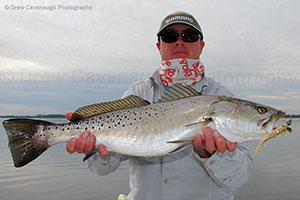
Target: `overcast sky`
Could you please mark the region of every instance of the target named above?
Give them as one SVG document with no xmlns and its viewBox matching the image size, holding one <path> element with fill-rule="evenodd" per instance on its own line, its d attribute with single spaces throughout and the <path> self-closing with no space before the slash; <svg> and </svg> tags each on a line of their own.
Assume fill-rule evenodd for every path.
<svg viewBox="0 0 300 200">
<path fill-rule="evenodd" d="M 29 114 L 64 113 L 85 105 L 120 98 L 125 90 L 135 81 L 147 78 L 160 65 L 160 57 L 155 45 L 157 40 L 156 33 L 163 18 L 171 12 L 181 10 L 189 12 L 198 19 L 203 31 L 206 44 L 201 58 L 206 68 L 206 74 L 218 81 L 233 91 L 237 97 L 273 106 L 289 113 L 300 113 L 300 1 L 296 0 L 225 0 L 167 0 L 149 0 L 145 1 L 131 0 L 111 0 L 107 1 L 77 0 L 30 1 L 20 0 L 15 1 L 1 0 L 0 11 L 0 115 L 17 114 Z M 52 6 L 52 10 L 33 10 L 37 5 Z M 74 10 L 69 6 L 83 6 L 84 10 Z"/>
</svg>

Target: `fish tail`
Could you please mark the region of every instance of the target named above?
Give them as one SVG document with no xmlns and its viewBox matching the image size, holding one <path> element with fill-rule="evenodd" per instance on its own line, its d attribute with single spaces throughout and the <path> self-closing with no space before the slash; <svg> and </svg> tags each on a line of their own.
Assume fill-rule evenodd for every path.
<svg viewBox="0 0 300 200">
<path fill-rule="evenodd" d="M 9 143 L 8 145 L 10 149 L 14 164 L 15 167 L 21 167 L 27 164 L 38 157 L 40 155 L 50 147 L 48 144 L 48 140 L 45 134 L 42 133 L 42 128 L 48 125 L 52 125 L 53 123 L 47 121 L 28 119 L 10 119 L 3 121 L 3 125 L 7 133 Z"/>
</svg>

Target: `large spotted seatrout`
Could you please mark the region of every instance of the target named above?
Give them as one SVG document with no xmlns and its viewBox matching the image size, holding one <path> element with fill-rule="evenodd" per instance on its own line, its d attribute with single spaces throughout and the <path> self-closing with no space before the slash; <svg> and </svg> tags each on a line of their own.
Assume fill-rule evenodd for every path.
<svg viewBox="0 0 300 200">
<path fill-rule="evenodd" d="M 4 121 L 3 123 L 9 139 L 9 145 L 16 168 L 17 167 L 22 167 L 36 158 L 51 146 L 60 143 L 66 142 L 73 137 L 78 137 L 85 129 L 96 135 L 97 140 L 96 144 L 102 143 L 111 151 L 127 155 L 138 156 L 158 156 L 167 154 L 179 150 L 185 146 L 192 143 L 193 136 L 201 131 L 203 127 L 208 125 L 216 129 L 227 139 L 234 142 L 240 142 L 250 140 L 261 140 L 266 135 L 272 134 L 276 122 L 286 114 L 270 107 L 235 98 L 212 95 L 187 95 L 182 93 L 186 92 L 179 89 L 181 88 L 170 89 L 162 98 L 160 102 L 152 104 L 135 96 L 130 96 L 121 100 L 88 106 L 81 108 L 74 112 L 72 122 L 69 123 L 57 124 L 45 121 L 28 119 L 12 119 Z"/>
</svg>

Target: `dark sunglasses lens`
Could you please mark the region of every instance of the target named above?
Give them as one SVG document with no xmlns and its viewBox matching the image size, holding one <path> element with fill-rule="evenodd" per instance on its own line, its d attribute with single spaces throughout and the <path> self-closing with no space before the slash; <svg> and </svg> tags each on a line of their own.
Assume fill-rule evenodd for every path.
<svg viewBox="0 0 300 200">
<path fill-rule="evenodd" d="M 178 33 L 177 33 L 173 31 L 167 31 L 161 35 L 161 38 L 163 42 L 168 43 L 172 43 L 177 41 L 178 37 Z"/>
<path fill-rule="evenodd" d="M 188 30 L 181 34 L 176 33 L 178 32 L 166 30 L 161 36 L 162 41 L 166 43 L 172 43 L 177 41 L 179 36 L 180 35 L 181 35 L 184 42 L 194 42 L 198 41 L 199 37 L 199 34 L 196 32 L 192 30 Z"/>
<path fill-rule="evenodd" d="M 187 31 L 183 33 L 183 41 L 186 42 L 194 42 L 198 41 L 199 37 L 198 33 L 194 31 Z"/>
</svg>

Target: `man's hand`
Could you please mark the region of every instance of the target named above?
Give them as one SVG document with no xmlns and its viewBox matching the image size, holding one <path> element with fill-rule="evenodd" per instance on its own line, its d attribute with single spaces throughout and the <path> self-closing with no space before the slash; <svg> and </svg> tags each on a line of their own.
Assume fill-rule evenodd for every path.
<svg viewBox="0 0 300 200">
<path fill-rule="evenodd" d="M 221 135 L 219 134 L 217 130 L 213 130 L 209 127 L 204 127 L 202 131 L 202 135 L 200 134 L 195 135 L 193 143 L 195 147 L 194 146 L 194 150 L 198 153 L 200 157 L 204 158 L 208 158 L 212 155 L 214 151 L 217 151 L 223 153 L 228 150 L 229 152 L 233 152 L 235 151 L 237 147 L 237 143 L 235 142 L 231 142 L 227 140 Z M 207 151 L 208 152 L 202 151 L 202 150 L 202 149 Z"/>
<path fill-rule="evenodd" d="M 86 154 L 91 151 L 94 147 L 96 142 L 96 138 L 95 135 L 91 134 L 87 131 L 85 131 L 78 137 L 80 138 L 72 138 L 67 142 L 66 149 L 69 154 L 73 154 L 76 150 L 77 153 L 84 153 Z M 100 155 L 104 157 L 107 156 L 108 156 L 109 153 L 106 148 L 103 144 L 99 144 L 97 148 Z M 67 112 L 66 115 L 65 115 L 68 120 L 70 120 L 72 116 L 72 112 Z"/>
</svg>

